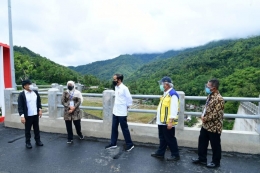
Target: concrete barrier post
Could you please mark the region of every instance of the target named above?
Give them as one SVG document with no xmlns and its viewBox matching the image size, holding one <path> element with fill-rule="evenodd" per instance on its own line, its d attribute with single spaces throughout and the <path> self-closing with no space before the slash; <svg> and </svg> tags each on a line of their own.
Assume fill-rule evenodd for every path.
<svg viewBox="0 0 260 173">
<path fill-rule="evenodd" d="M 63 86 L 64 85 L 60 85 L 56 83 L 52 83 L 54 84 L 51 84 L 51 88 L 56 88 L 60 91 L 58 92 L 63 92 L 64 91 Z"/>
<path fill-rule="evenodd" d="M 180 103 L 178 119 L 178 126 L 177 124 L 176 129 L 184 130 L 184 119 L 185 103 L 185 93 L 182 91 L 180 91 L 179 93 L 178 91 Z"/>
<path fill-rule="evenodd" d="M 60 90 L 58 91 L 63 93 L 64 89 L 64 86 L 63 85 L 59 85 L 57 88 Z"/>
<path fill-rule="evenodd" d="M 58 118 L 58 111 L 57 107 L 58 103 L 58 100 L 57 93 L 60 91 L 56 88 L 52 88 L 48 90 L 48 106 L 49 114 L 49 118 L 55 119 Z"/>
<path fill-rule="evenodd" d="M 79 83 L 74 84 L 76 85 L 77 91 L 78 89 L 81 93 L 82 91 L 82 85 Z"/>
<path fill-rule="evenodd" d="M 58 108 L 57 111 L 57 117 L 62 117 L 64 113 L 64 108 Z M 62 95 L 58 95 L 57 96 L 57 105 L 61 105 L 62 103 L 61 104 Z M 63 92 L 63 86 L 61 85 L 60 84 L 58 88 L 59 92 L 61 92 L 63 95 L 64 90 Z"/>
<path fill-rule="evenodd" d="M 33 87 L 33 91 L 34 90 L 38 91 L 39 89 L 37 85 L 35 84 L 37 83 L 32 83 Z"/>
<path fill-rule="evenodd" d="M 105 90 L 103 93 L 103 119 L 104 123 L 111 125 L 112 123 L 113 106 L 114 104 L 114 91 L 112 90 Z"/>
<path fill-rule="evenodd" d="M 57 88 L 59 86 L 58 83 L 52 83 L 51 86 L 51 88 Z"/>
<path fill-rule="evenodd" d="M 4 103 L 5 107 L 4 111 L 6 111 L 1 113 L 5 116 L 6 119 L 11 116 L 11 114 L 15 112 L 14 109 L 14 107 L 12 103 L 13 103 L 13 97 L 12 92 L 16 90 L 13 88 L 8 88 L 4 90 Z"/>
</svg>

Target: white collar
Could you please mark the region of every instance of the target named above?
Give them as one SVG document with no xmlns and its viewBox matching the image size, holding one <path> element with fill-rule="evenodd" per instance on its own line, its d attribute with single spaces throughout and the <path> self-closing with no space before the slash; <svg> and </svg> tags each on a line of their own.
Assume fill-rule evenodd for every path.
<svg viewBox="0 0 260 173">
<path fill-rule="evenodd" d="M 172 88 L 168 89 L 165 93 L 164 91 L 164 96 L 165 96 L 173 89 Z"/>
<path fill-rule="evenodd" d="M 123 86 L 123 82 L 121 82 L 121 84 L 115 87 L 121 88 L 119 87 L 122 86 Z"/>
<path fill-rule="evenodd" d="M 32 93 L 32 90 L 31 92 L 24 89 L 25 94 L 30 93 Z"/>
</svg>

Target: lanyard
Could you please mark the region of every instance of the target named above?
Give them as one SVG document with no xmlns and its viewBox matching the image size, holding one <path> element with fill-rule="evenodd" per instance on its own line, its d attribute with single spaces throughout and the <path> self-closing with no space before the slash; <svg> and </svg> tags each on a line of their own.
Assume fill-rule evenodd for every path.
<svg viewBox="0 0 260 173">
<path fill-rule="evenodd" d="M 207 105 L 208 107 L 209 102 L 211 99 L 211 95 L 210 95 L 206 102 L 205 107 L 203 111 L 202 117 L 203 116 L 205 116 Z"/>
<path fill-rule="evenodd" d="M 74 91 L 71 95 L 71 93 L 69 93 L 70 95 L 70 99 L 71 101 L 74 95 Z"/>
<path fill-rule="evenodd" d="M 210 95 L 206 102 L 206 107 L 208 105 L 210 100 L 211 100 L 211 95 Z"/>
</svg>

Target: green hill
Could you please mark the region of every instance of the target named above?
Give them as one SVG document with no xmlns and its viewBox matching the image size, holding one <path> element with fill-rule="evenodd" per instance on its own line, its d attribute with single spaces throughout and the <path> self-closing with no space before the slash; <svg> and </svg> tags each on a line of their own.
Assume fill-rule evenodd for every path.
<svg viewBox="0 0 260 173">
<path fill-rule="evenodd" d="M 178 55 L 171 58 L 155 61 L 145 65 L 132 74 L 130 78 L 127 81 L 132 88 L 132 92 L 143 94 L 155 94 L 159 93 L 157 80 L 158 81 L 164 76 L 169 76 L 173 79 L 176 90 L 183 90 L 188 95 L 204 95 L 204 83 L 209 79 L 214 77 L 219 78 L 223 85 L 231 79 L 231 75 L 235 75 L 235 73 L 243 73 L 249 69 L 255 73 L 253 80 L 252 79 L 252 75 L 250 78 L 244 75 L 240 78 L 236 78 L 232 80 L 234 87 L 232 90 L 234 94 L 238 94 L 241 95 L 241 93 L 234 93 L 236 88 L 238 90 L 241 85 L 241 79 L 244 84 L 248 83 L 256 86 L 257 90 L 254 92 L 249 94 L 249 96 L 255 96 L 259 95 L 260 88 L 259 84 L 260 76 L 256 74 L 260 69 L 260 37 L 255 37 L 253 38 L 243 39 L 228 41 L 223 44 L 207 48 L 209 45 L 204 45 L 205 49 L 200 48 L 189 51 L 186 50 Z M 226 89 L 222 88 L 225 95 L 233 94 Z"/>
<path fill-rule="evenodd" d="M 135 54 L 131 55 L 125 54 L 127 55 L 120 55 L 120 56 L 113 59 L 106 60 L 102 61 L 99 61 L 84 65 L 76 66 L 78 67 L 69 66 L 69 68 L 78 72 L 82 74 L 87 74 L 94 75 L 100 79 L 105 80 L 110 80 L 115 73 L 120 73 L 124 74 L 126 78 L 130 76 L 132 73 L 145 64 L 151 62 L 154 58 L 158 56 L 160 54 Z"/>
<path fill-rule="evenodd" d="M 199 48 L 194 48 L 189 51 L 186 50 L 174 57 L 155 61 L 145 65 L 132 74 L 130 78 L 126 81 L 130 88 L 132 93 L 139 94 L 162 94 L 159 90 L 158 81 L 164 76 L 169 76 L 173 79 L 175 87 L 178 90 L 184 91 L 188 95 L 205 95 L 204 90 L 204 85 L 210 78 L 217 78 L 221 81 L 221 86 L 220 90 L 223 96 L 231 96 L 258 97 L 260 93 L 260 36 L 256 37 L 244 39 L 221 41 L 223 43 L 213 42 Z"/>
<path fill-rule="evenodd" d="M 20 77 L 27 76 L 40 84 L 51 83 L 55 82 L 64 83 L 68 80 L 80 81 L 86 85 L 97 85 L 104 84 L 105 87 L 109 87 L 111 78 L 114 73 L 123 73 L 126 78 L 125 82 L 129 87 L 132 94 L 161 94 L 157 81 L 164 76 L 169 76 L 173 79 L 176 90 L 184 91 L 186 95 L 205 95 L 204 90 L 204 85 L 210 78 L 217 78 L 221 81 L 221 86 L 220 90 L 223 96 L 259 97 L 260 91 L 260 36 L 243 39 L 214 41 L 202 46 L 180 50 L 172 50 L 159 54 L 144 54 L 122 55 L 116 58 L 108 60 L 95 62 L 90 64 L 73 67 L 68 68 L 55 63 L 25 48 L 15 46 L 15 63 L 17 84 Z M 235 112 L 237 103 L 228 102 L 225 106 L 230 113 Z M 105 83 L 101 83 L 99 79 L 109 81 Z M 89 74 L 83 76 L 82 74 Z"/>
<path fill-rule="evenodd" d="M 123 73 L 126 79 L 130 76 L 137 70 L 147 64 L 149 64 L 155 61 L 170 58 L 184 53 L 191 52 L 197 50 L 203 50 L 218 46 L 220 46 L 229 42 L 231 41 L 229 40 L 222 40 L 224 41 L 213 42 L 209 43 L 209 44 L 193 48 L 190 48 L 182 50 L 170 50 L 166 52 L 162 53 L 156 53 L 150 54 L 146 53 L 142 54 L 122 55 L 113 59 L 106 60 L 102 61 L 99 61 L 84 65 L 76 66 L 78 67 L 69 66 L 69 68 L 78 72 L 82 74 L 88 74 L 93 75 L 103 80 L 110 80 L 112 75 L 116 73 Z"/>
<path fill-rule="evenodd" d="M 49 84 L 53 83 L 66 84 L 67 80 L 72 80 L 76 82 L 80 82 L 85 84 L 86 85 L 95 85 L 100 84 L 100 80 L 95 77 L 90 75 L 86 75 L 84 76 L 64 66 L 58 64 L 52 61 L 33 52 L 27 48 L 26 47 L 22 47 L 14 46 L 15 71 L 16 78 L 16 82 L 18 85 L 21 84 L 21 78 L 28 78 L 37 83 L 38 84 Z"/>
</svg>

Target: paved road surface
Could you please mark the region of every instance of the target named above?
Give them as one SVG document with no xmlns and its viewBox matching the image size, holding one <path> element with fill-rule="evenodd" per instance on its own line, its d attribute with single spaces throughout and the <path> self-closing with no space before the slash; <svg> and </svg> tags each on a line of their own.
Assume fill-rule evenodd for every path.
<svg viewBox="0 0 260 173">
<path fill-rule="evenodd" d="M 212 170 L 204 167 L 191 164 L 190 160 L 192 157 L 196 157 L 195 149 L 184 148 L 180 148 L 181 160 L 177 162 L 173 162 L 161 161 L 151 157 L 150 155 L 157 147 L 152 145 L 138 144 L 135 149 L 128 153 L 123 151 L 121 155 L 116 155 L 121 152 L 123 147 L 123 142 L 119 141 L 119 148 L 112 150 L 105 150 L 104 147 L 108 142 L 108 140 L 102 139 L 88 138 L 82 141 L 75 139 L 73 144 L 70 145 L 66 143 L 66 135 L 62 134 L 41 133 L 42 141 L 45 145 L 42 147 L 36 147 L 32 141 L 33 149 L 29 150 L 25 148 L 24 141 L 24 131 L 18 129 L 6 128 L 0 123 L 0 173 L 115 173 L 113 172 L 127 173 L 195 173 L 260 173 L 260 155 L 249 155 L 234 153 L 223 153 L 222 164 L 220 168 Z M 118 157 L 117 159 L 113 159 L 114 156 Z M 210 162 L 211 155 L 209 155 L 209 160 Z M 170 154 L 168 150 L 167 157 Z"/>
</svg>

